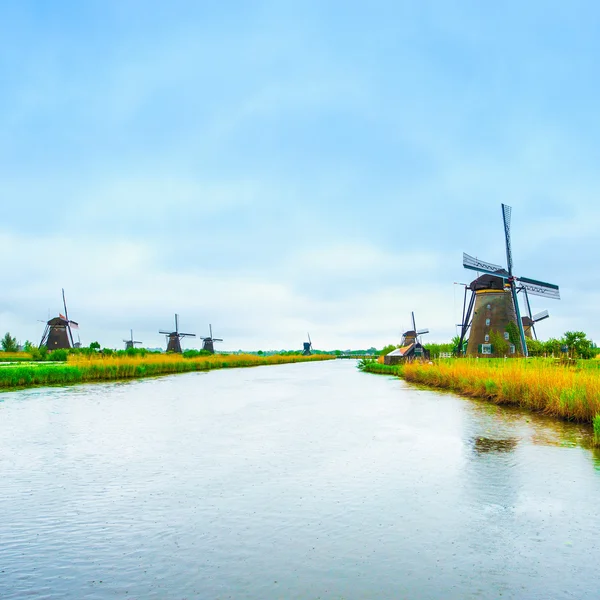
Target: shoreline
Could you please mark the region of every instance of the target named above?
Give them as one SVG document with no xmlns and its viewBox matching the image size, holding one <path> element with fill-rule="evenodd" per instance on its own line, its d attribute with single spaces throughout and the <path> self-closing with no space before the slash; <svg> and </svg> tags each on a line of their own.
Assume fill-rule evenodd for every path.
<svg viewBox="0 0 600 600">
<path fill-rule="evenodd" d="M 250 355 L 215 355 L 190 358 L 163 355 L 140 357 L 78 359 L 61 363 L 27 365 L 3 366 L 0 370 L 0 393 L 36 387 L 69 385 L 81 383 L 141 379 L 155 376 L 202 371 L 226 368 L 241 368 L 307 362 L 315 362 L 334 359 L 334 356 L 320 354 L 308 356 L 294 355 L 290 356 L 278 355 L 262 356 Z"/>
<path fill-rule="evenodd" d="M 530 359 L 526 362 L 515 359 L 508 361 L 489 359 L 481 361 L 465 359 L 449 359 L 430 363 L 415 362 L 395 365 L 386 365 L 375 362 L 367 362 L 360 366 L 363 372 L 395 376 L 408 382 L 434 389 L 447 390 L 466 397 L 483 399 L 498 405 L 510 405 L 558 418 L 562 420 L 589 424 L 593 427 L 596 446 L 600 446 L 600 372 L 596 366 L 592 368 L 562 366 L 547 362 L 543 359 Z"/>
</svg>

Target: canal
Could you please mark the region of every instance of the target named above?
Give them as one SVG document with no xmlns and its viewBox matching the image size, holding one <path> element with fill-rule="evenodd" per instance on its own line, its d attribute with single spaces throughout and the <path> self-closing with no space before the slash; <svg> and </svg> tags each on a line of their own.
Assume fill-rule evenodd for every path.
<svg viewBox="0 0 600 600">
<path fill-rule="evenodd" d="M 444 393 L 414 388 L 395 378 L 359 373 L 353 361 L 329 361 L 185 374 L 130 382 L 28 390 L 0 394 L 0 599 L 20 598 L 265 599 L 285 598 L 558 599 L 598 599 L 600 529 L 600 458 L 589 449 L 589 429 Z"/>
</svg>

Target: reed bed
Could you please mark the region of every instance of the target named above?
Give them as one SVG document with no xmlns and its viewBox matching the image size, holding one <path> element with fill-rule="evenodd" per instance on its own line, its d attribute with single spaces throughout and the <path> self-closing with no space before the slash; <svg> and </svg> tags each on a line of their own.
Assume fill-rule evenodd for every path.
<svg viewBox="0 0 600 600">
<path fill-rule="evenodd" d="M 32 360 L 32 354 L 25 352 L 0 352 L 0 362 L 24 362 Z"/>
<path fill-rule="evenodd" d="M 121 356 L 113 357 L 70 355 L 67 363 L 9 366 L 0 369 L 0 389 L 12 389 L 44 385 L 55 385 L 136 378 L 195 371 L 205 371 L 222 368 L 250 367 L 254 366 L 325 360 L 335 358 L 329 355 L 293 356 L 274 355 L 262 356 L 242 354 L 238 355 L 215 355 L 190 358 L 184 358 L 180 355 L 150 354 L 145 356 Z"/>
<path fill-rule="evenodd" d="M 488 399 L 496 404 L 510 404 L 573 421 L 593 423 L 600 444 L 600 371 L 582 363 L 563 364 L 544 359 L 521 360 L 517 359 L 447 359 L 430 363 L 415 361 L 391 367 L 374 363 L 365 366 L 364 371 L 397 375 L 408 381 L 438 388 L 449 389 L 463 395 Z"/>
</svg>

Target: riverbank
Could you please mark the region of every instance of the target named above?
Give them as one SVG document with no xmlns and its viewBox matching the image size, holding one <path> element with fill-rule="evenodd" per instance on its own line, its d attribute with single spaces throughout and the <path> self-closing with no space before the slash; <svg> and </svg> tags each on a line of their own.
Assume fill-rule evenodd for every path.
<svg viewBox="0 0 600 600">
<path fill-rule="evenodd" d="M 247 367 L 328 360 L 336 357 L 328 355 L 314 355 L 310 356 L 292 355 L 276 355 L 264 356 L 237 354 L 233 355 L 216 355 L 185 358 L 180 355 L 150 354 L 145 356 L 121 357 L 95 357 L 69 356 L 67 363 L 49 363 L 19 364 L 0 367 L 0 391 L 38 386 L 71 384 L 98 381 L 106 381 L 139 378 L 178 373 L 218 369 Z"/>
<path fill-rule="evenodd" d="M 385 365 L 374 361 L 361 363 L 361 367 L 364 372 L 394 375 L 411 382 L 436 388 L 447 389 L 467 396 L 487 399 L 497 404 L 510 404 L 567 420 L 593 424 L 596 440 L 600 445 L 600 371 L 594 361 L 590 365 L 578 363 L 564 365 L 551 360 L 542 358 L 525 360 L 513 359 L 448 359 L 428 363 L 416 361 L 397 365 Z"/>
</svg>

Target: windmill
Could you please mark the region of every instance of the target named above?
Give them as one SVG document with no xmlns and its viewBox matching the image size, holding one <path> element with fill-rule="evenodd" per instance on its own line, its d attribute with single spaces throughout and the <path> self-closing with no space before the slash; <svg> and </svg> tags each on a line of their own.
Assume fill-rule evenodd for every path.
<svg viewBox="0 0 600 600">
<path fill-rule="evenodd" d="M 139 341 L 134 341 L 133 335 L 133 331 L 131 329 L 130 332 L 130 339 L 122 341 L 125 343 L 125 349 L 133 349 L 135 346 L 135 344 L 140 344 L 143 342 Z"/>
<path fill-rule="evenodd" d="M 505 340 L 510 341 L 510 324 L 513 323 L 518 329 L 519 344 L 522 355 L 527 356 L 526 334 L 518 303 L 517 293 L 521 291 L 525 293 L 556 299 L 560 299 L 559 286 L 537 280 L 513 275 L 513 262 L 510 235 L 511 207 L 502 204 L 502 208 L 507 264 L 507 268 L 487 262 L 463 253 L 463 267 L 483 274 L 465 287 L 465 296 L 460 341 L 457 348 L 462 347 L 466 335 L 470 328 L 469 340 L 466 354 L 471 355 L 491 355 L 493 350 L 490 340 L 491 332 L 503 333 Z M 472 292 L 468 308 L 466 301 L 468 288 Z M 542 312 L 535 316 L 540 320 L 547 317 Z M 518 352 L 511 344 L 511 353 Z M 532 322 L 533 328 L 533 317 L 528 317 Z"/>
<path fill-rule="evenodd" d="M 534 315 L 532 313 L 527 290 L 523 288 L 523 291 L 525 298 L 527 310 L 527 315 L 522 317 L 523 326 L 526 338 L 537 340 L 537 334 L 535 328 L 536 323 L 550 317 L 549 316 L 549 312 L 546 310 L 540 312 Z"/>
<path fill-rule="evenodd" d="M 429 351 L 424 348 L 419 337 L 430 332 L 428 329 L 417 329 L 414 313 L 411 311 L 412 329 L 404 332 L 402 336 L 400 348 L 397 348 L 386 355 L 384 358 L 384 364 L 396 364 L 403 360 L 418 358 L 422 358 L 429 359 L 430 355 Z"/>
<path fill-rule="evenodd" d="M 307 333 L 308 338 L 308 342 L 304 342 L 303 345 L 303 350 L 302 355 L 307 356 L 312 355 L 312 342 L 309 333 Z"/>
<path fill-rule="evenodd" d="M 201 338 L 203 342 L 202 350 L 205 350 L 213 354 L 215 353 L 214 346 L 214 342 L 222 342 L 224 339 L 217 338 L 213 338 L 212 330 L 212 326 L 213 325 L 209 324 L 209 337 L 205 337 Z"/>
<path fill-rule="evenodd" d="M 167 352 L 182 353 L 180 339 L 184 337 L 195 337 L 195 334 L 189 333 L 183 333 L 179 332 L 178 325 L 178 314 L 175 314 L 175 331 L 167 331 L 161 330 L 158 332 L 165 335 L 168 337 Z"/>
<path fill-rule="evenodd" d="M 76 346 L 73 339 L 72 329 L 78 329 L 78 323 L 69 319 L 65 297 L 64 289 L 62 289 L 62 294 L 64 310 L 64 315 L 59 313 L 59 316 L 48 320 L 39 346 L 46 346 L 49 351 L 57 349 L 69 349 Z"/>
</svg>

